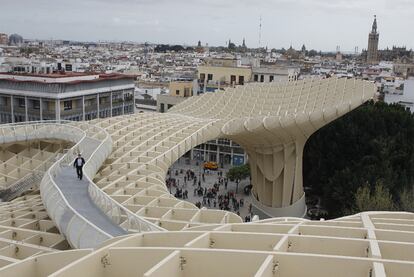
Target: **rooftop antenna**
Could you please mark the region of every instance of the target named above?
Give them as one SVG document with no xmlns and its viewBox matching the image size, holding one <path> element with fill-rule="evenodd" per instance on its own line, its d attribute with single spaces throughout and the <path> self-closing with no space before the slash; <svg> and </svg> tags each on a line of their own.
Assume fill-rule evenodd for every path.
<svg viewBox="0 0 414 277">
<path fill-rule="evenodd" d="M 262 23 L 262 16 L 260 16 L 259 23 L 259 49 L 261 45 L 261 37 Z"/>
</svg>

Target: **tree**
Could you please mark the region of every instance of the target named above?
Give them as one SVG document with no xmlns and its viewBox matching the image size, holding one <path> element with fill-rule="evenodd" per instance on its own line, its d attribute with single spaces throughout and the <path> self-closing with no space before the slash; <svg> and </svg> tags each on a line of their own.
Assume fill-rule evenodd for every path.
<svg viewBox="0 0 414 277">
<path fill-rule="evenodd" d="M 395 205 L 389 190 L 380 183 L 377 183 L 372 191 L 371 190 L 369 184 L 365 184 L 364 186 L 358 188 L 357 192 L 355 194 L 355 208 L 354 212 L 373 211 L 390 211 L 395 210 Z"/>
<path fill-rule="evenodd" d="M 414 177 L 414 115 L 399 105 L 371 101 L 320 129 L 311 136 L 305 146 L 303 164 L 303 176 L 304 186 L 312 188 L 307 194 L 321 199 L 321 204 L 328 212 L 330 218 L 343 216 L 352 212 L 355 208 L 355 195 L 362 184 L 371 184 L 370 191 L 379 183 L 388 190 L 395 202 L 395 208 L 408 210 L 407 205 L 398 203 L 407 203 L 407 193 L 413 191 Z"/>
<path fill-rule="evenodd" d="M 405 188 L 400 194 L 400 198 L 399 205 L 400 203 L 400 208 L 402 211 L 413 212 L 414 212 L 414 188 L 409 189 Z"/>
<path fill-rule="evenodd" d="M 236 194 L 238 191 L 238 185 L 240 181 L 246 178 L 250 177 L 250 168 L 248 164 L 245 164 L 245 165 L 233 167 L 227 172 L 226 177 L 232 180 L 235 180 L 236 182 Z"/>
<path fill-rule="evenodd" d="M 245 164 L 245 165 L 233 167 L 227 172 L 226 177 L 233 180 L 241 180 L 246 178 L 250 176 L 250 169 L 248 164 Z"/>
</svg>

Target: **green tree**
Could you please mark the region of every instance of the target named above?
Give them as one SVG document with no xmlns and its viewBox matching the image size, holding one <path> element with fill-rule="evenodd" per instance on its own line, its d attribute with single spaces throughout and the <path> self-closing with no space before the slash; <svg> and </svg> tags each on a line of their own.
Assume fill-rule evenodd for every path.
<svg viewBox="0 0 414 277">
<path fill-rule="evenodd" d="M 233 180 L 242 180 L 249 177 L 250 175 L 250 168 L 248 164 L 245 164 L 245 165 L 233 167 L 227 172 L 226 177 Z"/>
<path fill-rule="evenodd" d="M 358 188 L 357 192 L 355 194 L 355 208 L 354 212 L 373 211 L 390 211 L 395 210 L 395 205 L 389 190 L 380 183 L 375 185 L 374 190 L 371 190 L 369 185 L 367 184 L 363 186 Z"/>
<path fill-rule="evenodd" d="M 312 195 L 321 199 L 321 204 L 328 212 L 330 218 L 346 215 L 354 210 L 356 192 L 364 183 L 372 184 L 369 189 L 374 190 L 375 184 L 382 184 L 387 189 L 394 200 L 396 208 L 402 209 L 402 202 L 407 203 L 407 194 L 402 193 L 405 189 L 411 191 L 414 180 L 414 133 L 414 117 L 412 113 L 399 105 L 371 101 L 320 129 L 310 137 L 305 147 L 303 165 L 304 186 L 312 188 L 308 195 Z"/>
<path fill-rule="evenodd" d="M 240 181 L 249 177 L 250 177 L 250 168 L 248 164 L 245 164 L 245 165 L 233 167 L 226 173 L 226 177 L 232 180 L 235 180 L 236 182 L 236 193 L 238 193 L 238 186 Z"/>
<path fill-rule="evenodd" d="M 400 203 L 400 208 L 402 211 L 413 212 L 414 212 L 414 190 L 413 188 L 409 189 L 405 188 L 400 194 L 400 198 L 399 205 Z"/>
</svg>

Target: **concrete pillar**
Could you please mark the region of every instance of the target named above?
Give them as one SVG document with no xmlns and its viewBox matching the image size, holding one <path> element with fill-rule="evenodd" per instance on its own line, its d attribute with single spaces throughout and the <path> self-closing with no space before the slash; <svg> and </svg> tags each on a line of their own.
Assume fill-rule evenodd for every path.
<svg viewBox="0 0 414 277">
<path fill-rule="evenodd" d="M 55 117 L 57 121 L 60 121 L 61 117 L 60 110 L 60 99 L 56 99 L 55 102 L 55 115 L 56 113 Z"/>
<path fill-rule="evenodd" d="M 138 111 L 136 109 L 135 96 L 135 91 L 132 92 L 133 98 L 133 112 L 134 114 Z"/>
<path fill-rule="evenodd" d="M 82 96 L 82 121 L 85 121 L 85 96 Z"/>
<path fill-rule="evenodd" d="M 114 116 L 113 115 L 113 103 L 112 99 L 113 95 L 112 90 L 110 93 L 110 117 Z"/>
<path fill-rule="evenodd" d="M 266 147 L 258 147 L 247 149 L 249 157 L 249 161 L 251 172 L 252 183 L 254 188 L 254 193 L 258 198 L 261 203 L 269 207 L 276 208 L 286 207 L 294 204 L 302 198 L 304 193 L 302 175 L 302 160 L 305 141 L 298 140 L 290 143 Z"/>
<path fill-rule="evenodd" d="M 122 102 L 123 100 L 122 105 L 122 115 L 124 115 L 125 111 L 124 113 L 125 103 L 125 99 L 124 90 L 122 93 Z"/>
<path fill-rule="evenodd" d="M 100 102 L 99 104 L 100 96 L 98 92 L 97 97 L 97 116 L 98 120 L 100 117 Z"/>
<path fill-rule="evenodd" d="M 12 95 L 10 96 L 11 102 L 10 100 L 11 108 L 11 122 L 13 123 L 15 122 L 14 109 L 14 96 Z"/>
<path fill-rule="evenodd" d="M 220 158 L 219 145 L 217 145 L 217 149 L 216 152 L 217 150 L 216 154 L 217 152 L 216 157 L 216 161 L 218 165 L 220 162 Z M 216 142 L 217 144 L 217 139 Z"/>
<path fill-rule="evenodd" d="M 27 96 L 24 97 L 25 105 L 25 120 L 26 122 L 29 121 L 28 116 L 28 101 Z"/>
<path fill-rule="evenodd" d="M 40 120 L 43 121 L 43 102 L 42 98 L 39 98 L 39 108 L 40 112 L 39 110 L 40 116 Z"/>
</svg>

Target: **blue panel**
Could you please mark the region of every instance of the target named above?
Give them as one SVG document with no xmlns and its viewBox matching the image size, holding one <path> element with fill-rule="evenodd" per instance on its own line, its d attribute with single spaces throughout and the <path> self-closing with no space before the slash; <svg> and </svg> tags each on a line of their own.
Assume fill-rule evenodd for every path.
<svg viewBox="0 0 414 277">
<path fill-rule="evenodd" d="M 244 156 L 233 156 L 233 165 L 235 166 L 239 166 L 244 164 Z"/>
</svg>

